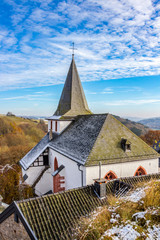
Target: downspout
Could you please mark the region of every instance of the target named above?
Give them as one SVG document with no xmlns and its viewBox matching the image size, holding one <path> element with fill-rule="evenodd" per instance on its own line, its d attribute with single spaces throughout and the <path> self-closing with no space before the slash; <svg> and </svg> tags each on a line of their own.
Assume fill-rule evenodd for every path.
<svg viewBox="0 0 160 240">
<path fill-rule="evenodd" d="M 83 165 L 79 164 L 76 164 L 78 165 L 78 170 L 81 171 L 81 182 L 83 188 L 83 170 L 82 170 L 79 168 Z"/>
</svg>

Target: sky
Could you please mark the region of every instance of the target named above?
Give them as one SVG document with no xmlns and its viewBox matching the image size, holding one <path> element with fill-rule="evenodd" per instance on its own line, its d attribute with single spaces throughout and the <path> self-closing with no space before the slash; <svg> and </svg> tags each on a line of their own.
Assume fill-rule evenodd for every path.
<svg viewBox="0 0 160 240">
<path fill-rule="evenodd" d="M 72 58 L 72 42 L 75 42 L 75 59 L 89 107 L 93 113 L 110 113 L 124 117 L 143 118 L 160 117 L 160 1 L 142 0 L 68 0 L 64 1 L 50 0 L 0 0 L 0 113 L 5 114 L 10 111 L 17 115 L 27 115 L 50 116 L 55 112 Z"/>
</svg>

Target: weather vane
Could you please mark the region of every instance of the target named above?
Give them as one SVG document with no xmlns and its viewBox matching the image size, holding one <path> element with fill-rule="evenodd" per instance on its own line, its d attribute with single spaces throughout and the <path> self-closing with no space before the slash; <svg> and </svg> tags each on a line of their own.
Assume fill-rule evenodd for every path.
<svg viewBox="0 0 160 240">
<path fill-rule="evenodd" d="M 72 56 L 74 56 L 74 51 L 77 50 L 74 46 L 74 42 L 72 42 L 72 48 L 69 49 L 72 49 Z"/>
</svg>

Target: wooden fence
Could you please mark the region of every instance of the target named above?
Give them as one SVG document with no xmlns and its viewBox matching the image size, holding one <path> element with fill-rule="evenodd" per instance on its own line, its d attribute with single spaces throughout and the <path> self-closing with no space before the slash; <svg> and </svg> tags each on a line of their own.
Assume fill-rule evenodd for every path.
<svg viewBox="0 0 160 240">
<path fill-rule="evenodd" d="M 112 194 L 114 193 L 114 189 L 115 181 L 119 180 L 119 182 L 123 182 L 130 185 L 131 187 L 135 187 L 138 183 L 143 182 L 148 182 L 155 179 L 160 179 L 160 173 L 155 173 L 157 174 L 150 174 L 138 176 L 128 177 L 120 178 L 108 181 L 106 185 L 106 192 L 108 196 L 108 194 Z"/>
</svg>

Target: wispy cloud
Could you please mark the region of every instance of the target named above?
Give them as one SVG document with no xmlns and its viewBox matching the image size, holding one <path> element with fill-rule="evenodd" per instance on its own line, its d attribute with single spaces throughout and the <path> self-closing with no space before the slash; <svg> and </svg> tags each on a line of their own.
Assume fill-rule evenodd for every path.
<svg viewBox="0 0 160 240">
<path fill-rule="evenodd" d="M 37 91 L 37 94 L 30 94 L 21 96 L 17 96 L 4 98 L 0 98 L 0 100 L 6 101 L 15 100 L 23 99 L 28 100 L 36 100 L 38 97 L 38 99 L 50 96 L 52 94 L 46 93 L 48 94 L 41 94 L 44 92 L 40 92 L 38 93 Z"/>
<path fill-rule="evenodd" d="M 116 101 L 106 102 L 103 104 L 110 106 L 117 106 L 132 105 L 139 105 L 148 104 L 159 103 L 160 101 L 160 99 L 142 99 L 140 100 L 124 100 Z"/>
<path fill-rule="evenodd" d="M 8 11 L 8 24 L 4 25 L 0 24 L 0 80 L 0 89 L 16 88 L 51 85 L 58 84 L 64 82 L 70 61 L 71 50 L 69 48 L 71 42 L 75 41 L 77 49 L 76 54 L 77 64 L 82 81 L 95 81 L 137 76 L 143 76 L 160 75 L 160 70 L 159 40 L 160 38 L 160 18 L 158 14 L 160 7 L 159 3 L 153 2 L 150 0 L 130 0 L 126 1 L 120 0 L 105 1 L 101 0 L 97 0 L 77 1 L 71 0 L 56 3 L 50 0 L 45 1 L 39 0 L 26 1 L 10 0 L 2 0 L 11 7 L 11 11 Z M 104 93 L 109 94 L 114 92 L 105 90 Z"/>
</svg>

